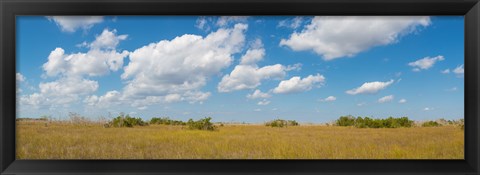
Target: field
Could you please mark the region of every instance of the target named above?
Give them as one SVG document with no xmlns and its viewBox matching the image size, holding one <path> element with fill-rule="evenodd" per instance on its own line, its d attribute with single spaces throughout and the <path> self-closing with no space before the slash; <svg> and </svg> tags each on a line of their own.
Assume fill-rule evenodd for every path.
<svg viewBox="0 0 480 175">
<path fill-rule="evenodd" d="M 430 127 L 395 128 L 361 128 L 311 125 L 276 128 L 259 125 L 231 125 L 219 126 L 217 131 L 188 130 L 181 126 L 153 125 L 128 128 L 105 128 L 100 124 L 77 124 L 54 122 L 28 121 L 18 121 L 17 126 L 17 159 L 464 159 L 464 131 L 454 126 Z"/>
</svg>

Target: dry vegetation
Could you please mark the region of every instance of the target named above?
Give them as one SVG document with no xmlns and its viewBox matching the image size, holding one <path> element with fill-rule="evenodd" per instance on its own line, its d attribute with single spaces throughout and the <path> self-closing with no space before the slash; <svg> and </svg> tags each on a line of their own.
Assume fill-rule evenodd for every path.
<svg viewBox="0 0 480 175">
<path fill-rule="evenodd" d="M 17 121 L 17 159 L 24 159 L 464 159 L 464 131 L 455 126 L 397 128 L 363 128 L 328 126 L 296 126 L 280 128 L 261 125 L 228 125 L 220 126 L 214 131 L 191 130 L 183 126 L 161 125 L 138 126 L 131 128 L 104 128 L 102 124 L 86 122 L 82 124 L 40 121 Z"/>
</svg>

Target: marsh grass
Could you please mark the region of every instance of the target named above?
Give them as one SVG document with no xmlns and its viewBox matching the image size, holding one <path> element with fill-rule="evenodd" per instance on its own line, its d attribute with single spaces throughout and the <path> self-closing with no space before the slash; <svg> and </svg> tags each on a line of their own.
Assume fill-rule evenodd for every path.
<svg viewBox="0 0 480 175">
<path fill-rule="evenodd" d="M 257 125 L 226 125 L 215 131 L 190 130 L 183 126 L 160 125 L 138 126 L 131 128 L 104 128 L 101 124 L 89 123 L 85 125 L 77 125 L 69 123 L 51 122 L 47 125 L 40 121 L 17 121 L 17 159 L 24 159 L 464 159 L 464 131 L 454 126 L 399 128 L 362 128 L 308 125 L 303 126 L 280 128 Z"/>
</svg>

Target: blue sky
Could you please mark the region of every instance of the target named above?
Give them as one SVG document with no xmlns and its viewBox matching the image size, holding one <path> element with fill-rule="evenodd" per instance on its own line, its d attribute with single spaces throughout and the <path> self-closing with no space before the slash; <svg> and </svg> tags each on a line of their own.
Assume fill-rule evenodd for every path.
<svg viewBox="0 0 480 175">
<path fill-rule="evenodd" d="M 75 112 L 94 119 L 100 116 L 113 116 L 122 112 L 147 119 L 162 116 L 183 120 L 211 116 L 215 121 L 232 122 L 262 122 L 277 118 L 296 120 L 302 122 L 329 122 L 343 115 L 366 116 L 379 118 L 391 116 L 397 117 L 406 116 L 416 120 L 444 119 L 459 119 L 464 117 L 464 20 L 462 16 L 454 17 L 315 17 L 311 16 L 245 17 L 200 17 L 196 16 L 132 17 L 58 17 L 22 16 L 17 18 L 17 117 L 36 117 L 47 115 L 57 118 L 66 118 L 69 112 Z"/>
</svg>

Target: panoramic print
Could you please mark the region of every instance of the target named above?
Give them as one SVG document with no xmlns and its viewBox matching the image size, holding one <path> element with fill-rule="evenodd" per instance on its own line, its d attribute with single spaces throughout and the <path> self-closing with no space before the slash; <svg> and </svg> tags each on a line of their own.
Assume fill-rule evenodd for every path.
<svg viewBox="0 0 480 175">
<path fill-rule="evenodd" d="M 16 16 L 16 80 L 17 84 L 16 159 L 464 159 L 464 16 Z"/>
</svg>

